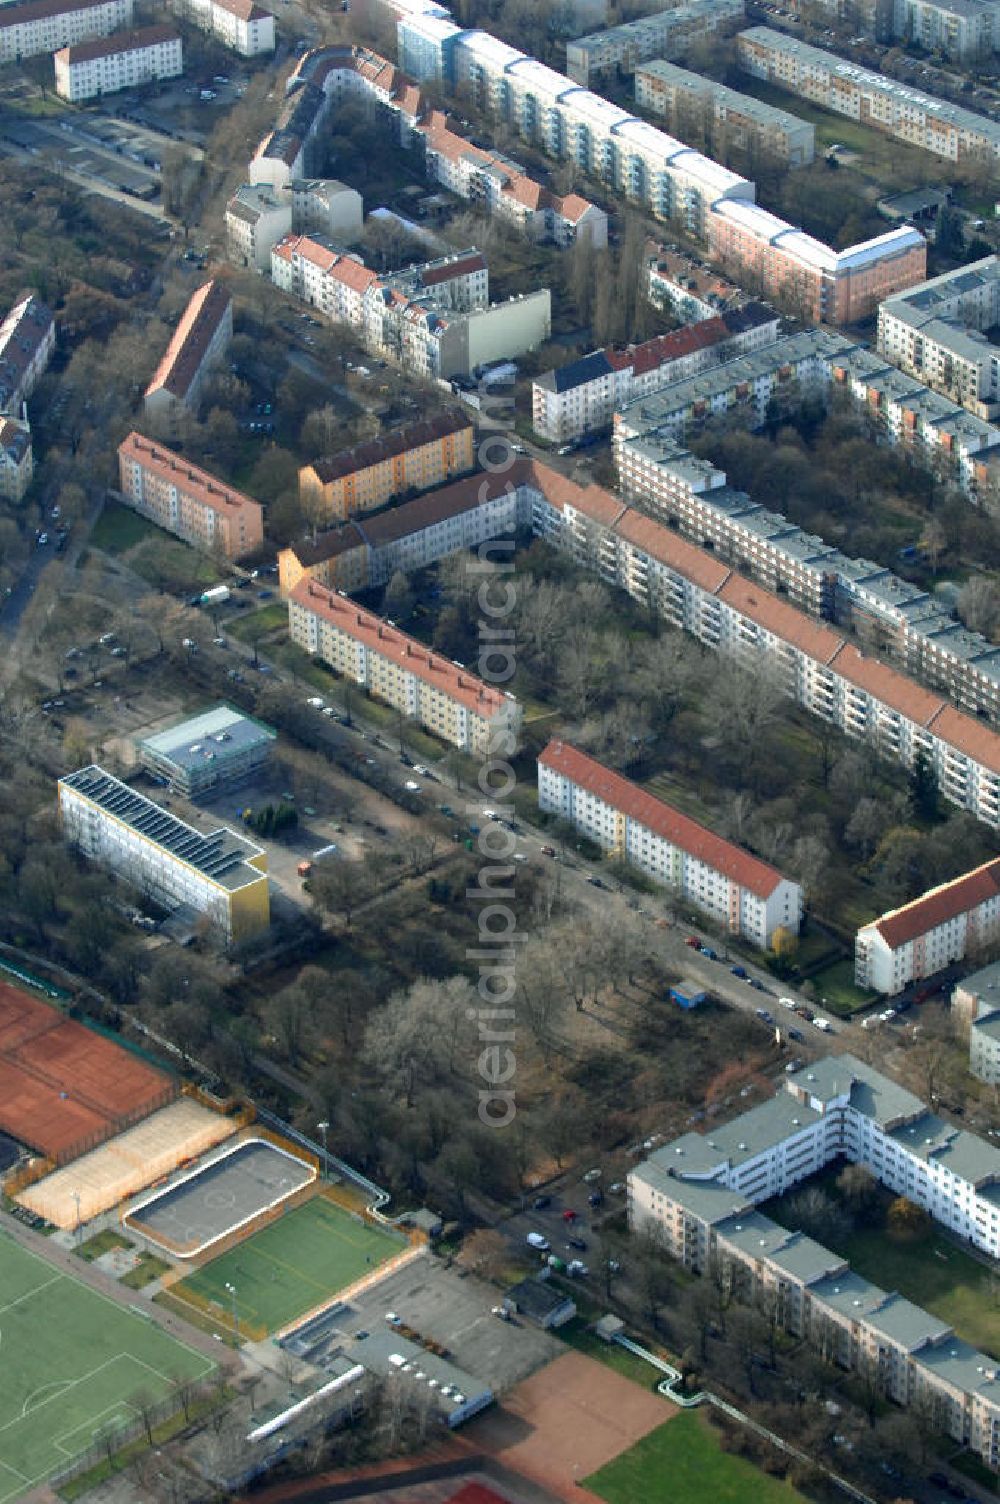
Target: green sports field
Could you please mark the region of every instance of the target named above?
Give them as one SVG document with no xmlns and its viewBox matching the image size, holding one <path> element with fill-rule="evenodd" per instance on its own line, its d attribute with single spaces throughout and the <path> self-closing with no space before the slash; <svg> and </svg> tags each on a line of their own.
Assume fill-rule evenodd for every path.
<svg viewBox="0 0 1000 1504">
<path fill-rule="evenodd" d="M 183 1299 L 186 1292 L 219 1305 L 223 1320 L 231 1313 L 231 1295 L 225 1286 L 236 1287 L 239 1324 L 274 1331 L 332 1296 L 407 1247 L 403 1238 L 363 1222 L 330 1201 L 318 1196 L 291 1210 L 171 1288 L 170 1295 Z"/>
<path fill-rule="evenodd" d="M 585 1488 L 612 1504 L 706 1504 L 747 1504 L 806 1504 L 801 1495 L 786 1482 L 770 1476 L 743 1458 L 724 1452 L 701 1412 L 687 1410 L 666 1422 L 604 1467 L 582 1481 Z"/>
<path fill-rule="evenodd" d="M 87 1449 L 106 1428 L 137 1417 L 136 1400 L 151 1404 L 164 1400 L 176 1383 L 203 1378 L 216 1367 L 209 1359 L 172 1338 L 147 1317 L 137 1315 L 32 1254 L 0 1232 L 0 1504 L 6 1504 Z"/>
</svg>

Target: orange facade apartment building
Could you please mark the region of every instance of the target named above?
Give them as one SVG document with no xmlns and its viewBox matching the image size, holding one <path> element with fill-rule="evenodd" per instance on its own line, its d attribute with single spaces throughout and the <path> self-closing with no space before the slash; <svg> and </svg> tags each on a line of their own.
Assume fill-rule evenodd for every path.
<svg viewBox="0 0 1000 1504">
<path fill-rule="evenodd" d="M 258 548 L 263 540 L 263 506 L 175 453 L 168 447 L 132 431 L 119 447 L 120 490 L 125 501 L 154 523 L 204 551 L 236 559 Z"/>
<path fill-rule="evenodd" d="M 325 524 L 341 522 L 376 509 L 402 494 L 432 489 L 472 470 L 474 462 L 474 427 L 462 414 L 444 414 L 410 425 L 299 469 L 300 497 L 312 520 Z"/>
</svg>

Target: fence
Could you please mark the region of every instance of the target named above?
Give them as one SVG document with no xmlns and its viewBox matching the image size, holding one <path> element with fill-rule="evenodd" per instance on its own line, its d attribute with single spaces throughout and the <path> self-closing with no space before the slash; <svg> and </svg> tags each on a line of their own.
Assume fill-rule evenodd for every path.
<svg viewBox="0 0 1000 1504">
<path fill-rule="evenodd" d="M 3 1181 L 3 1190 L 7 1196 L 13 1198 L 52 1172 L 56 1167 L 55 1161 L 47 1158 L 36 1158 L 12 1169 Z"/>
<path fill-rule="evenodd" d="M 390 1194 L 335 1155 L 324 1150 L 313 1140 L 263 1107 L 257 1107 L 258 1124 L 267 1121 L 280 1136 L 306 1148 L 317 1157 L 317 1163 L 332 1168 L 346 1181 L 359 1187 L 369 1199 L 369 1205 L 378 1212 L 391 1198 Z"/>
<path fill-rule="evenodd" d="M 206 1318 L 215 1325 L 241 1339 L 256 1342 L 264 1340 L 269 1335 L 265 1324 L 251 1322 L 241 1315 L 239 1319 L 239 1332 L 235 1328 L 232 1310 L 183 1284 L 182 1280 L 165 1288 L 164 1293 L 169 1301 L 181 1307 L 187 1307 Z"/>
<path fill-rule="evenodd" d="M 143 1406 L 131 1420 L 105 1428 L 96 1435 L 91 1445 L 47 1478 L 46 1483 L 54 1491 L 100 1464 L 108 1462 L 131 1443 L 156 1431 L 184 1408 L 186 1419 L 199 1397 L 209 1392 L 206 1388 L 188 1384 L 178 1386 L 160 1402 Z"/>
</svg>

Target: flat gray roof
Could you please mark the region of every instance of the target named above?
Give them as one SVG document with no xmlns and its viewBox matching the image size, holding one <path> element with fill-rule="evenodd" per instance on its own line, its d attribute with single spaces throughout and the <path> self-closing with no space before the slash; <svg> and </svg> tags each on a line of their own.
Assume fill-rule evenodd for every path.
<svg viewBox="0 0 1000 1504">
<path fill-rule="evenodd" d="M 489 1385 L 459 1367 L 450 1360 L 442 1358 L 403 1336 L 389 1326 L 373 1328 L 365 1338 L 356 1340 L 351 1347 L 351 1357 L 383 1379 L 396 1374 L 400 1380 L 431 1394 L 447 1418 L 469 1407 L 480 1409 L 492 1400 L 493 1394 Z"/>
<path fill-rule="evenodd" d="M 971 973 L 956 984 L 955 991 L 962 990 L 992 1006 L 994 1001 L 1000 1007 L 1000 961 L 996 961 Z"/>
<path fill-rule="evenodd" d="M 882 1129 L 920 1117 L 925 1111 L 924 1103 L 918 1097 L 849 1053 L 823 1057 L 786 1078 L 786 1088 L 799 1087 L 824 1104 L 848 1092 L 852 1108 L 873 1119 Z"/>
<path fill-rule="evenodd" d="M 138 748 L 189 771 L 212 760 L 224 761 L 251 748 L 258 747 L 276 740 L 277 733 L 263 723 L 245 715 L 228 705 L 223 704 L 182 720 L 165 730 L 137 741 Z"/>
</svg>

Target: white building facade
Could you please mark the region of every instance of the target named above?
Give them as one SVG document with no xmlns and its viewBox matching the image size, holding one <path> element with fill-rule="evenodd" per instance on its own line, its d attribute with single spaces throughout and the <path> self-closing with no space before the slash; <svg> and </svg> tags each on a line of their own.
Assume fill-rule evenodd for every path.
<svg viewBox="0 0 1000 1504">
<path fill-rule="evenodd" d="M 770 947 L 778 929 L 797 935 L 803 906 L 800 886 L 742 848 L 733 845 L 572 746 L 552 740 L 537 761 L 539 809 L 571 823 L 578 831 L 657 881 L 674 889 L 686 900 L 724 926 L 728 932 L 764 950 Z"/>
<path fill-rule="evenodd" d="M 1000 859 L 996 859 L 945 884 L 929 890 L 919 898 L 870 922 L 857 932 L 855 943 L 855 984 L 891 996 L 900 992 L 913 981 L 934 975 L 973 950 L 992 945 L 1000 934 Z"/>
<path fill-rule="evenodd" d="M 181 37 L 168 26 L 152 26 L 132 32 L 114 34 L 104 39 L 95 39 L 62 49 L 54 57 L 56 93 L 71 102 L 77 102 L 156 81 L 180 76 L 183 71 L 183 49 Z"/>
<path fill-rule="evenodd" d="M 131 27 L 133 19 L 133 0 L 16 0 L 0 7 L 0 63 L 17 62 L 28 57 L 50 53 Z"/>
</svg>

